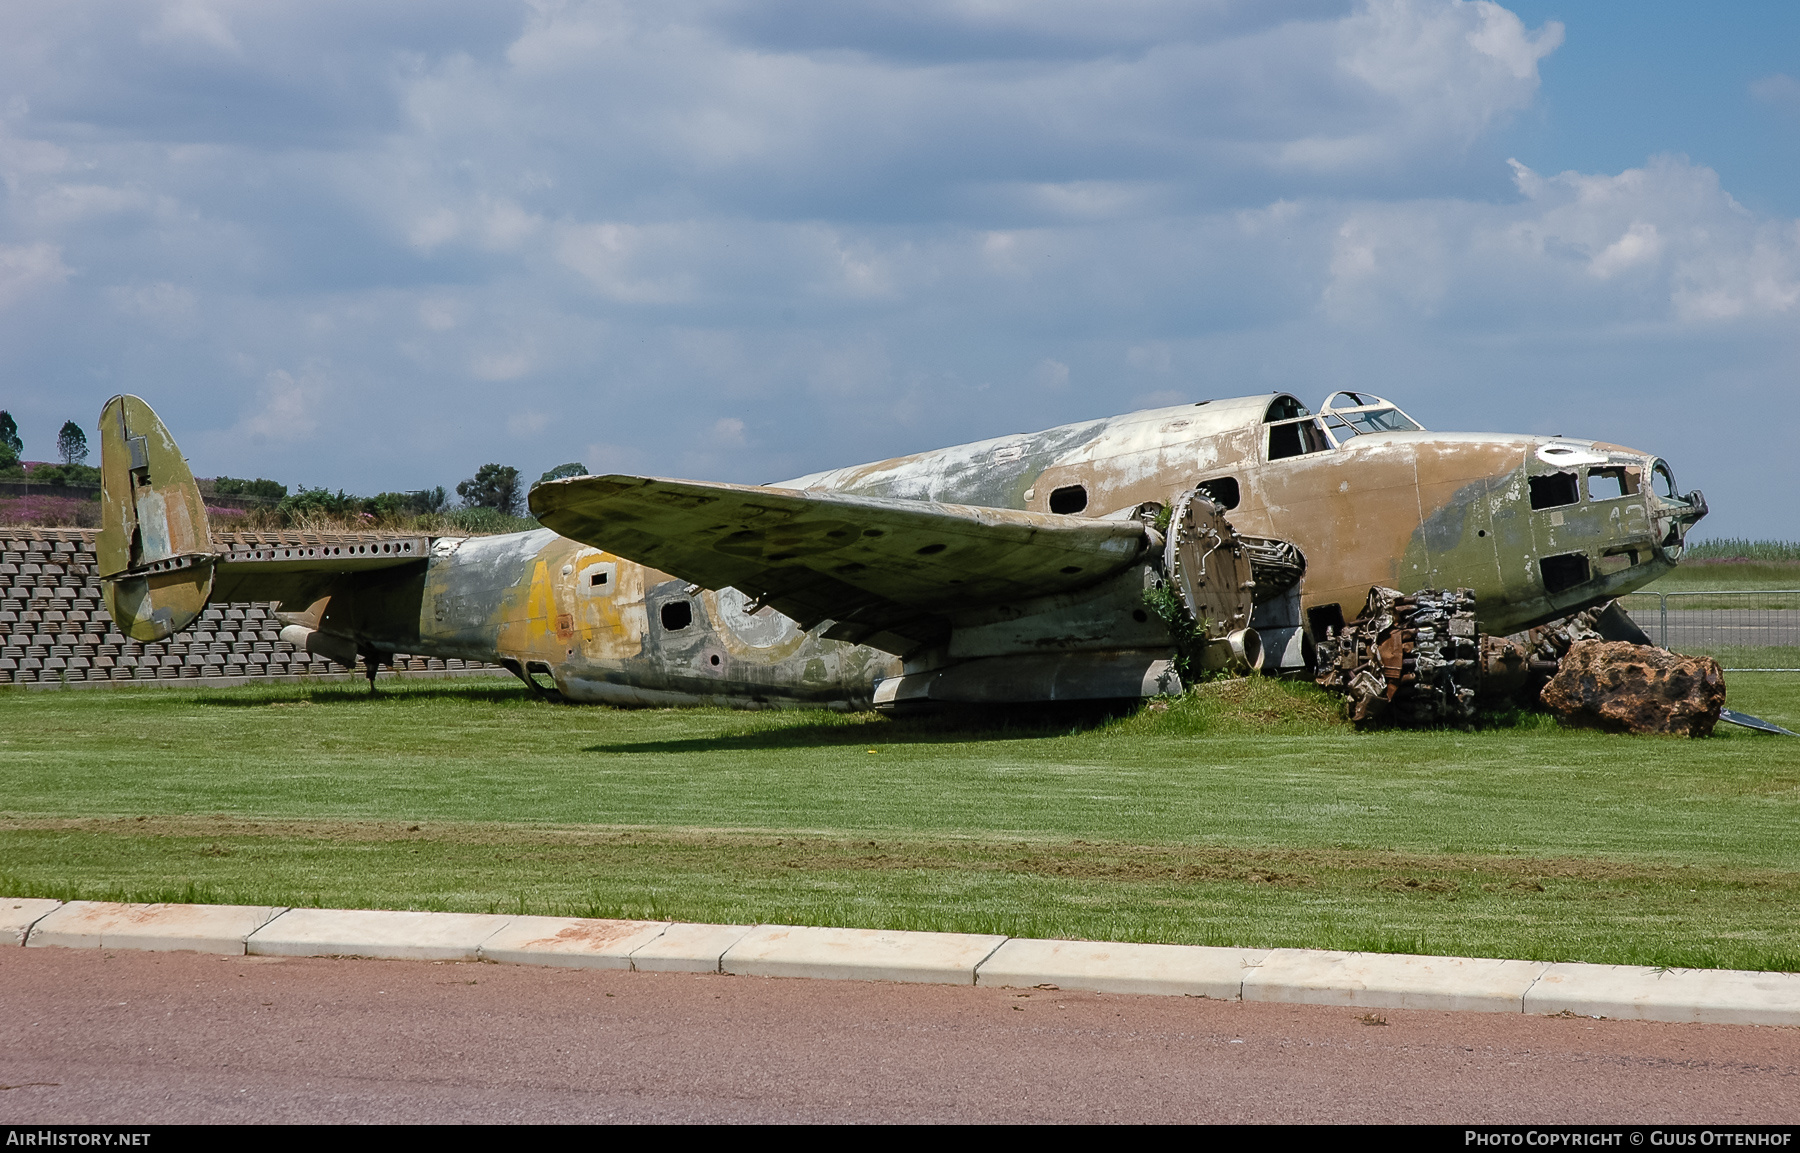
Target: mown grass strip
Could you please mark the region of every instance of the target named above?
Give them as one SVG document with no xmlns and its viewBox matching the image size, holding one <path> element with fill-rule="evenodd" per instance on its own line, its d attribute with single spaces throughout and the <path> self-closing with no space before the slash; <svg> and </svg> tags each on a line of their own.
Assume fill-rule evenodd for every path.
<svg viewBox="0 0 1800 1153">
<path fill-rule="evenodd" d="M 0 875 L 0 893 L 61 898 L 400 908 L 1003 933 L 1016 936 L 1374 950 L 1657 965 L 1769 969 L 1800 969 L 1791 926 L 1777 911 L 1800 899 L 1800 872 L 1638 865 L 1588 860 L 1040 841 L 876 840 L 698 830 L 552 829 L 485 824 L 422 827 L 360 822 L 247 823 L 235 819 L 9 822 L 0 831 L 8 872 Z"/>
<path fill-rule="evenodd" d="M 1388 950 L 1653 964 L 1800 969 L 1800 937 L 1789 916 L 1799 884 L 1800 758 L 1784 740 L 1735 731 L 1707 741 L 1617 737 L 1564 730 L 1541 716 L 1503 716 L 1481 731 L 1359 733 L 1341 723 L 1332 702 L 1306 687 L 1251 681 L 1220 684 L 1174 704 L 1121 717 L 1048 709 L 906 721 L 824 714 L 553 707 L 491 682 L 399 684 L 375 698 L 345 687 L 0 694 L 0 885 L 8 894 L 538 912 L 1003 932 L 1015 935 Z M 1800 677 L 1734 679 L 1732 705 L 1800 726 Z"/>
</svg>

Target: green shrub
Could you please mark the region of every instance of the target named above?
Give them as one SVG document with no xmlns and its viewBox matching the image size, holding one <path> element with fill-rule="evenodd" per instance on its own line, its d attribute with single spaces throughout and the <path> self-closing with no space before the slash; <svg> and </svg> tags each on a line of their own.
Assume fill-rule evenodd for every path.
<svg viewBox="0 0 1800 1153">
<path fill-rule="evenodd" d="M 60 465 L 41 465 L 26 476 L 32 483 L 62 486 L 97 486 L 102 482 L 99 468 L 76 463 Z"/>
<path fill-rule="evenodd" d="M 224 496 L 244 496 L 277 503 L 288 496 L 288 486 L 262 478 L 251 480 L 220 476 L 213 481 L 214 492 Z"/>
</svg>

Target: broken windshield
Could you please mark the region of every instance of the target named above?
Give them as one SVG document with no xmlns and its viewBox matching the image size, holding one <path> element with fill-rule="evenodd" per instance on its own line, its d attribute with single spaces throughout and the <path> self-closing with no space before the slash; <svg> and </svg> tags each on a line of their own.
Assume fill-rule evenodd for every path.
<svg viewBox="0 0 1800 1153">
<path fill-rule="evenodd" d="M 1357 435 L 1391 432 L 1423 431 L 1423 427 L 1390 402 L 1374 394 L 1340 391 L 1329 396 L 1320 411 L 1333 442 L 1340 444 Z"/>
<path fill-rule="evenodd" d="M 1329 413 L 1327 417 L 1328 426 L 1340 441 L 1350 436 L 1386 432 L 1420 431 L 1422 427 L 1394 407 L 1364 410 L 1336 411 Z"/>
</svg>

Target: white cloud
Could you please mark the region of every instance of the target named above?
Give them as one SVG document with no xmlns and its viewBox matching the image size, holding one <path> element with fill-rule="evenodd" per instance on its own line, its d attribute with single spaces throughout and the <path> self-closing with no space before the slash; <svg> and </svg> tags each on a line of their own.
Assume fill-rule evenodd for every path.
<svg viewBox="0 0 1800 1153">
<path fill-rule="evenodd" d="M 1569 172 L 1546 178 L 1514 162 L 1521 199 L 1514 204 L 1426 201 L 1346 206 L 1337 224 L 1324 303 L 1339 320 L 1454 313 L 1467 322 L 1489 327 L 1652 325 L 1674 333 L 1694 323 L 1785 318 L 1800 297 L 1800 226 L 1792 221 L 1758 220 L 1721 189 L 1715 172 L 1679 158 L 1664 157 L 1612 176 Z"/>
<path fill-rule="evenodd" d="M 182 319 L 191 316 L 198 297 L 189 289 L 164 280 L 148 284 L 133 286 L 116 286 L 108 289 L 108 294 L 122 313 L 132 316 L 161 320 Z"/>
<path fill-rule="evenodd" d="M 147 42 L 197 43 L 234 55 L 242 54 L 242 47 L 232 33 L 222 8 L 227 5 L 199 0 L 173 0 L 162 5 L 156 25 L 143 34 Z"/>
<path fill-rule="evenodd" d="M 254 440 L 280 442 L 301 442 L 309 439 L 319 426 L 319 415 L 332 390 L 326 372 L 320 366 L 309 366 L 297 377 L 285 370 L 275 370 L 268 373 L 259 391 L 257 409 L 239 421 L 237 432 Z"/>
<path fill-rule="evenodd" d="M 1654 224 L 1641 220 L 1633 221 L 1624 234 L 1593 257 L 1589 263 L 1589 270 L 1594 276 L 1605 279 L 1630 268 L 1654 262 L 1663 250 L 1663 242 Z"/>
<path fill-rule="evenodd" d="M 1758 100 L 1789 112 L 1800 112 L 1800 80 L 1784 73 L 1775 73 L 1752 82 L 1749 91 Z"/>
<path fill-rule="evenodd" d="M 1471 379 L 1548 380 L 1578 361 L 1533 350 L 1589 348 L 1585 370 L 1544 394 L 1559 405 L 1654 346 L 1645 379 L 1674 382 L 1684 354 L 1746 397 L 1783 395 L 1800 294 L 1800 225 L 1735 202 L 1704 162 L 1664 156 L 1623 171 L 1507 172 L 1499 126 L 1535 108 L 1539 70 L 1563 36 L 1481 0 L 916 0 L 839 5 L 725 0 L 545 0 L 522 7 L 447 3 L 429 13 L 379 0 L 69 2 L 0 7 L 0 72 L 10 83 L 0 129 L 0 305 L 42 301 L 6 314 L 0 366 L 55 400 L 130 387 L 191 405 L 190 422 L 239 405 L 232 378 L 263 381 L 242 422 L 189 442 L 252 455 L 218 471 L 290 468 L 368 492 L 452 481 L 441 461 L 494 459 L 509 436 L 599 468 L 760 480 L 1151 404 L 1277 388 L 1371 387 L 1443 406 Z M 1759 101 L 1787 108 L 1793 81 L 1773 75 L 1751 87 Z M 507 421 L 483 420 L 498 386 L 510 396 Z"/>
<path fill-rule="evenodd" d="M 677 303 L 693 295 L 694 287 L 687 275 L 676 271 L 681 254 L 670 249 L 681 249 L 681 229 L 671 226 L 644 228 L 628 224 L 600 223 L 565 226 L 559 230 L 557 253 L 560 261 L 586 278 L 590 285 L 610 299 L 627 303 Z M 637 271 L 644 249 L 654 246 L 661 249 L 660 259 L 640 262 L 662 272 L 645 276 Z"/>
<path fill-rule="evenodd" d="M 1130 367 L 1143 371 L 1166 373 L 1171 370 L 1173 363 L 1171 350 L 1167 342 L 1154 342 L 1149 344 L 1135 345 L 1126 349 L 1125 360 Z"/>
<path fill-rule="evenodd" d="M 1068 365 L 1050 358 L 1044 358 L 1031 370 L 1031 381 L 1039 388 L 1056 391 L 1067 389 L 1070 381 L 1070 369 Z"/>
<path fill-rule="evenodd" d="M 469 365 L 470 374 L 480 380 L 492 382 L 515 380 L 527 374 L 533 368 L 533 358 L 528 352 L 517 351 L 513 352 L 482 355 L 474 358 Z"/>
<path fill-rule="evenodd" d="M 73 273 L 63 262 L 61 248 L 46 241 L 21 245 L 0 245 L 0 309 L 9 308 L 27 298 L 66 281 Z"/>
<path fill-rule="evenodd" d="M 408 241 L 416 248 L 428 253 L 439 246 L 456 237 L 462 230 L 462 225 L 457 213 L 446 207 L 440 207 L 414 220 L 407 231 Z"/>
<path fill-rule="evenodd" d="M 432 331 L 442 333 L 455 328 L 458 322 L 458 308 L 454 301 L 436 298 L 429 298 L 419 302 L 417 309 L 419 322 Z"/>
</svg>

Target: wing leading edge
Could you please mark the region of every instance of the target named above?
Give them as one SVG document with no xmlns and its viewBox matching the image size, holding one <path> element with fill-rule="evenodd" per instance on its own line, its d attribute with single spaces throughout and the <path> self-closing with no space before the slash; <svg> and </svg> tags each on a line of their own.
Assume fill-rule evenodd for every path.
<svg viewBox="0 0 1800 1153">
<path fill-rule="evenodd" d="M 537 485 L 529 496 L 532 511 L 547 528 L 710 589 L 732 586 L 811 628 L 829 619 L 826 637 L 890 646 L 894 637 L 915 645 L 937 641 L 947 632 L 949 616 L 961 610 L 1074 591 L 1135 563 L 1150 544 L 1143 523 L 811 491 L 619 475 L 576 477 Z"/>
</svg>

